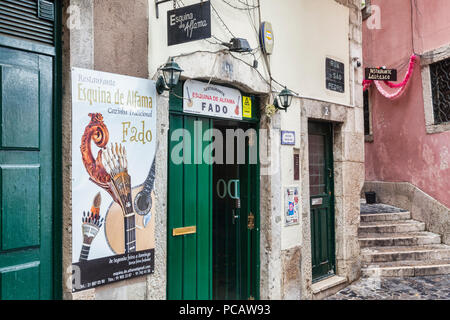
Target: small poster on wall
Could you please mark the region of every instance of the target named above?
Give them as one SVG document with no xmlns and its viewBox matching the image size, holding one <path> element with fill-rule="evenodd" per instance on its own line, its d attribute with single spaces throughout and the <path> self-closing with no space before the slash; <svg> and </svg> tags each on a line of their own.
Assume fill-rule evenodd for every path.
<svg viewBox="0 0 450 320">
<path fill-rule="evenodd" d="M 122 280 L 153 273 L 155 240 L 154 236 L 155 222 L 153 194 L 155 178 L 157 132 L 156 127 L 156 90 L 154 81 L 83 69 L 72 68 L 72 265 L 72 282 L 73 292 L 79 291 Z"/>
<path fill-rule="evenodd" d="M 288 187 L 286 188 L 285 189 L 285 226 L 287 226 L 299 224 L 299 192 L 297 187 Z"/>
</svg>

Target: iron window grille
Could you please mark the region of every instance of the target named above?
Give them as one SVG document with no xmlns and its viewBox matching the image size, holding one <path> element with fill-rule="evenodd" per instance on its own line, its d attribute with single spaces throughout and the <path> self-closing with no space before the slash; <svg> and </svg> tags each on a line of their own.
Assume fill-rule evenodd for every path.
<svg viewBox="0 0 450 320">
<path fill-rule="evenodd" d="M 450 122 L 450 58 L 449 58 L 430 65 L 431 84 L 433 105 L 434 121 L 435 124 L 440 124 Z"/>
</svg>

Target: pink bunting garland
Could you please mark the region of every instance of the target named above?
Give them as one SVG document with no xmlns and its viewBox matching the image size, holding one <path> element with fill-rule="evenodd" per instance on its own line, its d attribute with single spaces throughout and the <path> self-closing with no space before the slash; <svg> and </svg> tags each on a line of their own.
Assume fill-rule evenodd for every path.
<svg viewBox="0 0 450 320">
<path fill-rule="evenodd" d="M 410 59 L 409 68 L 407 73 L 404 79 L 401 83 L 396 84 L 392 82 L 388 81 L 381 81 L 363 80 L 363 91 L 367 90 L 370 85 L 374 82 L 379 92 L 385 97 L 392 100 L 397 98 L 401 96 L 404 92 L 411 77 L 413 73 L 415 64 L 419 57 L 413 54 Z M 400 89 L 393 93 L 388 92 L 382 87 L 381 82 L 385 82 L 388 87 L 393 88 L 398 88 Z"/>
</svg>

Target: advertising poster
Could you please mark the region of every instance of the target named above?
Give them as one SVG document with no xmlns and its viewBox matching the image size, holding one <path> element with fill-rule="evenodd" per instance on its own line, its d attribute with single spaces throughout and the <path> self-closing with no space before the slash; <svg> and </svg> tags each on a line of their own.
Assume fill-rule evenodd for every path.
<svg viewBox="0 0 450 320">
<path fill-rule="evenodd" d="M 153 273 L 155 240 L 154 235 L 154 198 L 155 162 L 157 134 L 156 125 L 156 90 L 154 81 L 89 70 L 72 68 L 72 243 L 73 291 L 79 291 L 122 280 Z"/>
<path fill-rule="evenodd" d="M 299 192 L 297 187 L 288 187 L 286 188 L 285 189 L 285 226 L 287 226 L 299 224 Z"/>
<path fill-rule="evenodd" d="M 183 111 L 186 113 L 222 118 L 238 120 L 243 120 L 242 109 L 242 97 L 239 90 L 218 85 L 210 84 L 194 80 L 187 80 L 184 84 L 184 97 L 188 98 L 183 100 Z"/>
</svg>

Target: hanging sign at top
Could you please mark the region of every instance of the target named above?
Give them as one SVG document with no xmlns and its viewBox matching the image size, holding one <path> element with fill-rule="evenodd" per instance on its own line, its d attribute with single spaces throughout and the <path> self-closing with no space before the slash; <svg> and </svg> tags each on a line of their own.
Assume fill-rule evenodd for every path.
<svg viewBox="0 0 450 320">
<path fill-rule="evenodd" d="M 243 120 L 242 107 L 242 97 L 239 90 L 222 86 L 202 82 L 193 80 L 188 80 L 184 82 L 183 105 L 183 111 L 187 113 L 230 119 L 239 120 Z"/>
<path fill-rule="evenodd" d="M 397 81 L 397 71 L 396 69 L 376 68 L 366 68 L 365 71 L 365 80 L 389 81 Z"/>
<path fill-rule="evenodd" d="M 209 1 L 205 1 L 200 3 L 168 11 L 167 16 L 167 24 L 168 46 L 209 38 L 211 37 L 211 10 Z"/>
</svg>

